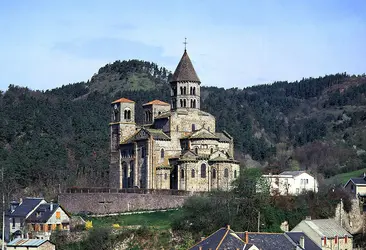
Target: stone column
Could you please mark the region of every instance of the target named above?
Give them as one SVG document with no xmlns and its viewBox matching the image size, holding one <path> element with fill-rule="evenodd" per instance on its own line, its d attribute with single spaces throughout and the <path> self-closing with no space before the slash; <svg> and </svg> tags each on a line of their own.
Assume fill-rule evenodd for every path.
<svg viewBox="0 0 366 250">
<path fill-rule="evenodd" d="M 177 190 L 180 190 L 180 165 L 177 165 Z"/>
<path fill-rule="evenodd" d="M 138 174 L 140 171 L 138 168 L 138 149 L 136 141 L 134 144 L 134 162 L 133 183 L 134 186 L 139 186 L 138 179 Z"/>
</svg>

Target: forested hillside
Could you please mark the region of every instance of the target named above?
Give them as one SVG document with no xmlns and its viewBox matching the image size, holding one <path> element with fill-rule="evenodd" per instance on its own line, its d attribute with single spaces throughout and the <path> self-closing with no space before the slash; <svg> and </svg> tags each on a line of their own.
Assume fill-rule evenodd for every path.
<svg viewBox="0 0 366 250">
<path fill-rule="evenodd" d="M 68 186 L 102 186 L 107 184 L 109 141 L 108 128 L 110 102 L 121 97 L 125 97 L 136 101 L 136 114 L 142 114 L 142 104 L 154 99 L 169 101 L 169 79 L 171 72 L 153 63 L 135 60 L 114 62 L 103 67 L 87 82 L 81 82 L 46 91 L 36 91 L 21 87 L 11 85 L 6 92 L 0 94 L 0 164 L 5 167 L 8 193 L 16 189 L 31 195 L 56 193 L 58 189 Z M 278 172 L 287 169 L 306 169 L 326 177 L 361 168 L 366 166 L 366 76 L 351 76 L 343 73 L 316 78 L 310 78 L 295 82 L 276 82 L 272 84 L 249 87 L 244 89 L 207 87 L 202 88 L 202 109 L 216 116 L 218 130 L 226 130 L 234 137 L 237 156 L 243 164 L 263 166 L 264 171 Z M 142 116 L 137 116 L 137 122 L 141 121 Z"/>
</svg>

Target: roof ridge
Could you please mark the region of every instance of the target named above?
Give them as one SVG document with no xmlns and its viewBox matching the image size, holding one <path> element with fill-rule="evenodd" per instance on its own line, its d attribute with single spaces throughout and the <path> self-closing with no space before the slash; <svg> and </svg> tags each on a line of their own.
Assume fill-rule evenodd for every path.
<svg viewBox="0 0 366 250">
<path fill-rule="evenodd" d="M 174 72 L 171 82 L 185 81 L 196 82 L 200 83 L 200 79 L 198 77 L 191 61 L 186 50 L 185 50 L 183 55 L 180 61 L 177 66 L 176 70 Z"/>
<path fill-rule="evenodd" d="M 216 250 L 218 250 L 220 246 L 223 242 L 230 230 L 229 228 L 226 228 L 226 230 L 225 234 L 217 246 Z"/>
</svg>

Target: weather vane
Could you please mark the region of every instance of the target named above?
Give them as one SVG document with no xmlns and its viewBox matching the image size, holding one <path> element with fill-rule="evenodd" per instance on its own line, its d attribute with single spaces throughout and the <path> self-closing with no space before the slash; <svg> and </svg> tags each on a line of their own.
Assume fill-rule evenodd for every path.
<svg viewBox="0 0 366 250">
<path fill-rule="evenodd" d="M 184 44 L 185 48 L 186 51 L 186 46 L 188 43 L 187 42 L 187 38 L 185 38 L 185 40 L 183 44 Z"/>
</svg>

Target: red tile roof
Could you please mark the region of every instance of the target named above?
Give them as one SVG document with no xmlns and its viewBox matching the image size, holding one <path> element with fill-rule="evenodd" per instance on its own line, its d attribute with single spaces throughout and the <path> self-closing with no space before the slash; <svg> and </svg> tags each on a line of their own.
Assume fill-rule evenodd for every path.
<svg viewBox="0 0 366 250">
<path fill-rule="evenodd" d="M 135 102 L 126 98 L 120 98 L 120 99 L 113 101 L 112 104 L 117 103 L 133 103 Z"/>
<path fill-rule="evenodd" d="M 148 105 L 163 105 L 167 106 L 171 104 L 158 100 L 154 100 L 152 101 L 151 101 L 147 103 L 143 104 L 143 106 Z"/>
</svg>

